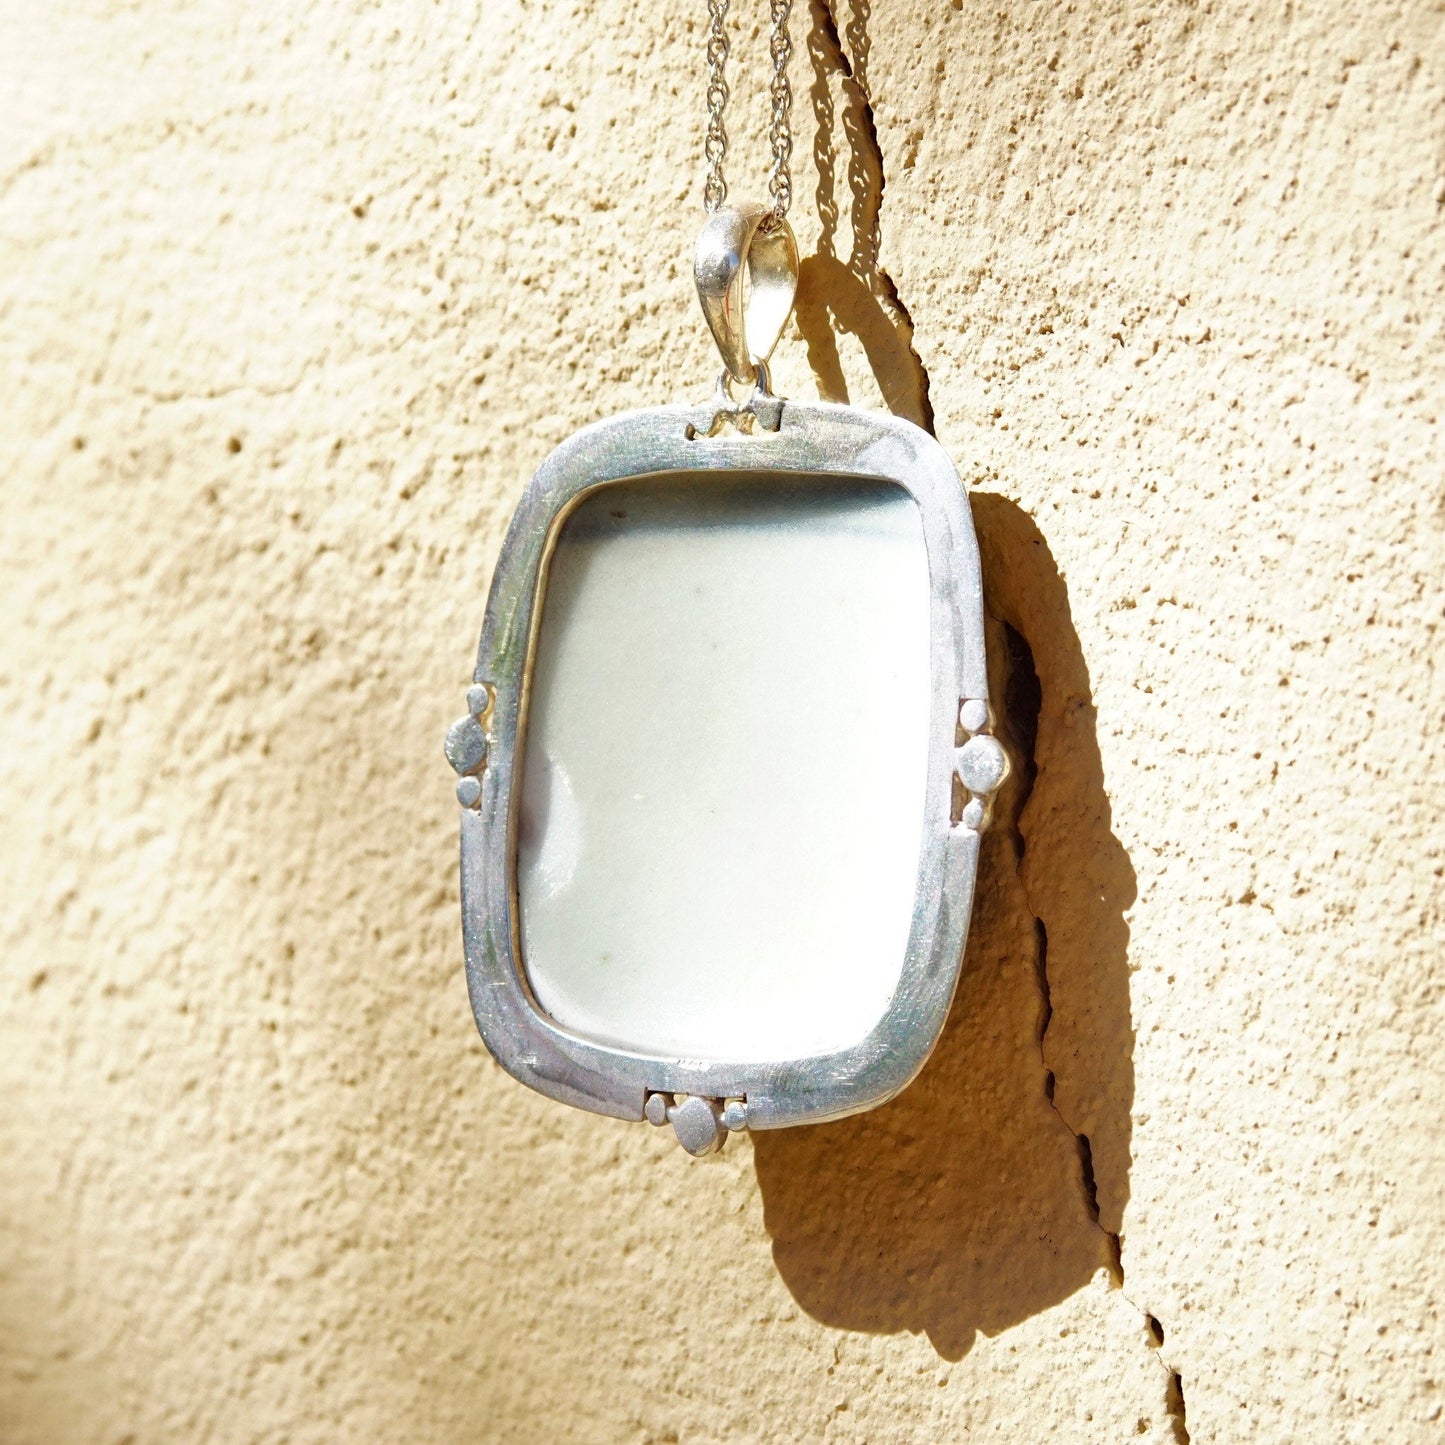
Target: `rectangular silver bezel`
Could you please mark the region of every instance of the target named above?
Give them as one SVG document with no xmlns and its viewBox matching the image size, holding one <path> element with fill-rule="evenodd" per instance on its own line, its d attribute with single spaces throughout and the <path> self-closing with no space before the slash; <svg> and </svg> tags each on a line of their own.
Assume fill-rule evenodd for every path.
<svg viewBox="0 0 1445 1445">
<path fill-rule="evenodd" d="M 599 1113 L 639 1121 L 651 1091 L 746 1101 L 748 1128 L 768 1128 L 839 1117 L 884 1103 L 912 1079 L 930 1054 L 949 1011 L 965 943 L 979 846 L 977 826 L 959 818 L 956 756 L 961 701 L 987 698 L 979 557 L 967 501 L 951 460 L 934 438 L 902 419 L 830 404 L 787 402 L 777 430 L 711 435 L 717 406 L 676 406 L 632 412 L 594 424 L 568 438 L 544 461 L 521 498 L 495 568 L 474 676 L 493 698 L 484 719 L 489 747 L 479 802 L 461 811 L 461 884 L 467 980 L 476 1022 L 489 1051 L 510 1074 L 547 1096 Z M 931 592 L 931 706 L 922 845 L 909 942 L 897 989 L 884 1016 L 863 1041 L 848 1049 L 818 1056 L 745 1064 L 637 1054 L 574 1035 L 546 1016 L 532 998 L 521 963 L 515 881 L 518 763 L 526 721 L 527 689 L 547 560 L 563 520 L 582 497 L 597 488 L 664 472 L 786 472 L 895 482 L 912 494 L 922 518 Z"/>
</svg>

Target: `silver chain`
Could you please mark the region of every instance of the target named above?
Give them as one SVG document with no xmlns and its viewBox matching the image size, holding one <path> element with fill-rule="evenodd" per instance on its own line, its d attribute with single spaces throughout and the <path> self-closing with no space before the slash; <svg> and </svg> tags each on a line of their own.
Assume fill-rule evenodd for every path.
<svg viewBox="0 0 1445 1445">
<path fill-rule="evenodd" d="M 769 182 L 769 193 L 773 202 L 772 215 L 780 223 L 785 217 L 791 201 L 792 189 L 790 162 L 793 144 L 790 121 L 792 94 L 787 71 L 792 52 L 792 45 L 788 26 L 791 0 L 771 0 L 772 31 L 770 45 L 773 73 L 770 89 L 771 121 L 769 132 L 773 161 Z"/>
<path fill-rule="evenodd" d="M 770 0 L 771 22 L 770 55 L 774 72 L 770 87 L 771 117 L 768 135 L 773 159 L 767 188 L 772 201 L 771 216 L 776 223 L 784 220 L 792 198 L 790 163 L 793 142 L 790 121 L 792 92 L 786 71 L 792 54 L 789 21 L 792 0 Z M 726 201 L 727 187 L 722 167 L 729 147 L 723 114 L 730 94 L 723 72 L 729 55 L 726 21 L 730 0 L 708 0 L 709 29 L 706 52 L 708 75 L 706 94 L 708 118 L 703 149 L 708 168 L 703 199 L 707 212 L 716 211 Z"/>
<path fill-rule="evenodd" d="M 709 32 L 706 54 L 708 69 L 708 82 L 706 92 L 708 120 L 704 144 L 704 154 L 708 164 L 708 173 L 704 190 L 704 204 L 708 212 L 715 211 L 726 200 L 727 188 L 723 173 L 723 163 L 728 147 L 724 118 L 724 111 L 729 95 L 724 73 L 729 47 L 725 26 L 729 0 L 708 0 Z"/>
</svg>

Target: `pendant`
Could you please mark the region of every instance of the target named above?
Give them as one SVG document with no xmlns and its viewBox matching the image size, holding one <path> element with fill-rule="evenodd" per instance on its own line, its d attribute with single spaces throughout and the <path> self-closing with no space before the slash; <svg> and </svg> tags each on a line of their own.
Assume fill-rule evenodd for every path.
<svg viewBox="0 0 1445 1445">
<path fill-rule="evenodd" d="M 910 421 L 840 405 L 786 401 L 771 394 L 766 362 L 791 311 L 799 263 L 791 232 L 756 206 L 714 211 L 699 240 L 695 271 L 703 311 L 726 365 L 711 401 L 635 411 L 593 424 L 567 439 L 544 461 L 524 493 L 496 564 L 466 713 L 445 740 L 461 806 L 461 894 L 467 981 L 477 1024 L 490 1053 L 518 1080 L 559 1101 L 613 1117 L 670 1124 L 689 1153 L 712 1153 L 730 1132 L 833 1119 L 881 1104 L 911 1082 L 935 1045 L 957 984 L 988 801 L 1008 770 L 988 706 L 979 559 L 967 499 L 944 448 Z"/>
</svg>

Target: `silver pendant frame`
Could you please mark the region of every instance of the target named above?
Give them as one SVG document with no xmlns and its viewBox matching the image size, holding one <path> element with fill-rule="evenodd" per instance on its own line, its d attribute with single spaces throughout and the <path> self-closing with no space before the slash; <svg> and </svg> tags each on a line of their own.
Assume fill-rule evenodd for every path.
<svg viewBox="0 0 1445 1445">
<path fill-rule="evenodd" d="M 979 556 L 966 496 L 950 459 L 936 440 L 906 420 L 832 404 L 784 402 L 763 394 L 738 407 L 723 391 L 710 404 L 640 410 L 599 422 L 568 438 L 543 462 L 521 499 L 495 568 L 466 717 L 448 735 L 447 756 L 460 776 L 462 909 L 467 981 L 477 1025 L 489 1051 L 510 1074 L 551 1099 L 624 1120 L 671 1121 L 686 1148 L 700 1154 L 720 1146 L 727 1129 L 766 1129 L 837 1118 L 881 1104 L 905 1087 L 923 1066 L 944 1025 L 959 974 L 988 799 L 1007 771 L 1006 754 L 990 733 Z M 889 480 L 910 492 L 921 512 L 931 592 L 931 701 L 927 783 L 921 810 L 922 846 L 910 935 L 902 974 L 888 1010 L 862 1043 L 833 1054 L 746 1064 L 638 1054 L 583 1038 L 557 1025 L 539 1008 L 529 989 L 521 956 L 514 866 L 529 676 L 551 549 L 570 510 L 593 489 L 657 474 L 741 471 L 811 474 Z"/>
</svg>

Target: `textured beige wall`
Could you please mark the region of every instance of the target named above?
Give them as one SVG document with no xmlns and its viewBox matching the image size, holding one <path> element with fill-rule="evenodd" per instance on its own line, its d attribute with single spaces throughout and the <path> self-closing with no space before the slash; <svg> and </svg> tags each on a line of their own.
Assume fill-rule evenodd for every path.
<svg viewBox="0 0 1445 1445">
<path fill-rule="evenodd" d="M 988 575 L 998 680 L 1023 765 L 987 849 L 961 997 L 921 1082 L 887 1109 L 830 1127 L 766 1136 L 699 1165 L 661 1133 L 561 1110 L 503 1078 L 476 1040 L 460 975 L 452 789 L 438 744 L 460 704 L 502 526 L 532 467 L 573 427 L 631 404 L 702 396 L 715 367 L 687 277 L 698 208 L 700 2 L 58 3 L 0 6 L 0 739 L 0 1088 L 0 1440 L 29 1442 L 1434 1441 L 1445 1438 L 1441 679 L 1445 15 L 1440 4 L 917 0 L 798 13 L 798 228 L 808 262 L 782 385 L 932 420 L 973 493 Z M 758 4 L 739 4 L 734 193 L 761 179 Z"/>
</svg>

